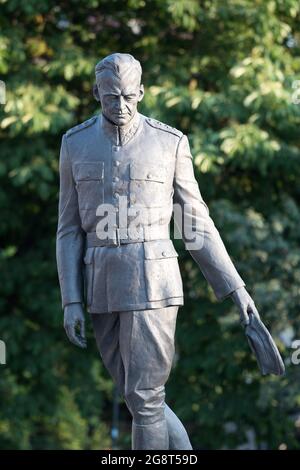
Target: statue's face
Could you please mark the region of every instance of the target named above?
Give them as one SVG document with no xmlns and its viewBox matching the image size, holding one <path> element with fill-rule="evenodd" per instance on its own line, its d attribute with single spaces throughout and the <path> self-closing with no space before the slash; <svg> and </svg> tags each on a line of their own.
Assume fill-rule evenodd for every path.
<svg viewBox="0 0 300 470">
<path fill-rule="evenodd" d="M 144 91 L 143 86 L 140 82 L 140 75 L 134 71 L 118 78 L 111 71 L 106 71 L 96 76 L 96 81 L 103 114 L 116 125 L 123 126 L 129 123 L 137 111 L 137 106 L 144 96 Z"/>
</svg>

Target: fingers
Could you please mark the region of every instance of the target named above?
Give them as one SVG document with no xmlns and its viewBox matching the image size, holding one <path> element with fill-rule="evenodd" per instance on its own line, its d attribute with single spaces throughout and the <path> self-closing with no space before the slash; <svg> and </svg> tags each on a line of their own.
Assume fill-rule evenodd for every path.
<svg viewBox="0 0 300 470">
<path fill-rule="evenodd" d="M 257 309 L 256 310 L 256 306 L 253 304 L 252 310 L 255 316 L 259 319 L 260 319 L 260 316 Z"/>
<path fill-rule="evenodd" d="M 248 305 L 248 312 L 254 313 L 253 314 L 256 318 L 260 319 L 260 316 L 256 307 L 253 301 Z"/>
<path fill-rule="evenodd" d="M 79 337 L 81 342 L 83 346 L 81 347 L 86 347 L 86 343 L 85 328 L 85 323 L 84 319 L 81 319 L 79 322 L 80 330 L 80 334 L 77 336 Z"/>
<path fill-rule="evenodd" d="M 84 319 L 82 319 L 79 321 L 80 329 L 80 335 L 83 340 L 86 340 L 85 335 L 85 323 Z"/>
<path fill-rule="evenodd" d="M 79 347 L 84 348 L 86 347 L 86 342 L 85 337 L 82 338 L 81 336 L 77 335 L 76 336 L 76 331 L 75 326 L 76 328 L 76 323 L 69 323 L 65 325 L 65 330 L 68 337 L 71 342 L 75 345 Z"/>
<path fill-rule="evenodd" d="M 240 312 L 240 321 L 244 327 L 250 323 L 249 315 L 248 317 L 247 309 L 241 309 Z"/>
<path fill-rule="evenodd" d="M 259 321 L 260 317 L 260 316 L 256 307 L 253 300 L 247 292 L 247 295 L 240 299 L 237 299 L 237 302 L 236 302 L 240 312 L 240 319 L 241 323 L 245 326 L 249 324 L 251 319 L 248 315 L 252 313 Z"/>
</svg>

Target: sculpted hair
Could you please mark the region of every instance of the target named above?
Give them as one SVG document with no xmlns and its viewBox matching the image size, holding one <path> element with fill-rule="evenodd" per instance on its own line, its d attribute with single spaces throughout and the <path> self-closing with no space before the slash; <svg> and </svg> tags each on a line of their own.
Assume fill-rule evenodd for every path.
<svg viewBox="0 0 300 470">
<path fill-rule="evenodd" d="M 107 56 L 96 64 L 95 69 L 95 73 L 96 77 L 100 77 L 103 72 L 110 71 L 118 78 L 134 71 L 138 74 L 141 80 L 142 72 L 142 68 L 140 62 L 134 58 L 131 54 L 121 53 L 114 53 Z M 93 87 L 93 95 L 96 101 L 100 101 L 98 89 L 96 83 Z"/>
<path fill-rule="evenodd" d="M 114 73 L 118 78 L 122 75 L 126 74 L 135 70 L 141 77 L 142 73 L 141 63 L 132 56 L 133 55 L 122 53 L 115 53 L 106 57 L 97 63 L 95 70 L 95 75 L 97 76 L 103 72 L 108 70 Z"/>
</svg>

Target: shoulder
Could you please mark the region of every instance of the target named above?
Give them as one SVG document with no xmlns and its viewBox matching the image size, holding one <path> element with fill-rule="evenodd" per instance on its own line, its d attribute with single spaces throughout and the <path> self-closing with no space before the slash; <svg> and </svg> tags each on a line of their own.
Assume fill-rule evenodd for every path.
<svg viewBox="0 0 300 470">
<path fill-rule="evenodd" d="M 93 117 L 71 128 L 65 134 L 67 138 L 78 132 L 82 131 L 88 128 L 96 123 L 97 119 L 98 116 L 93 116 Z"/>
<path fill-rule="evenodd" d="M 160 130 L 160 131 L 169 133 L 174 135 L 180 138 L 183 136 L 183 133 L 179 130 L 164 123 L 155 119 L 147 117 L 145 120 L 147 125 Z"/>
</svg>

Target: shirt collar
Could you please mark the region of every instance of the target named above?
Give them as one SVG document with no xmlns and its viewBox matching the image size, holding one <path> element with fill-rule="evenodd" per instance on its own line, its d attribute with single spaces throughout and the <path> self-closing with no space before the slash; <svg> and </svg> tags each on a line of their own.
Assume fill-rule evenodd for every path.
<svg viewBox="0 0 300 470">
<path fill-rule="evenodd" d="M 100 125 L 109 138 L 113 143 L 114 145 L 118 145 L 122 146 L 126 144 L 133 136 L 136 132 L 139 126 L 141 119 L 140 113 L 136 112 L 135 115 L 129 123 L 124 126 L 118 126 L 110 121 L 101 113 L 100 120 Z"/>
</svg>

